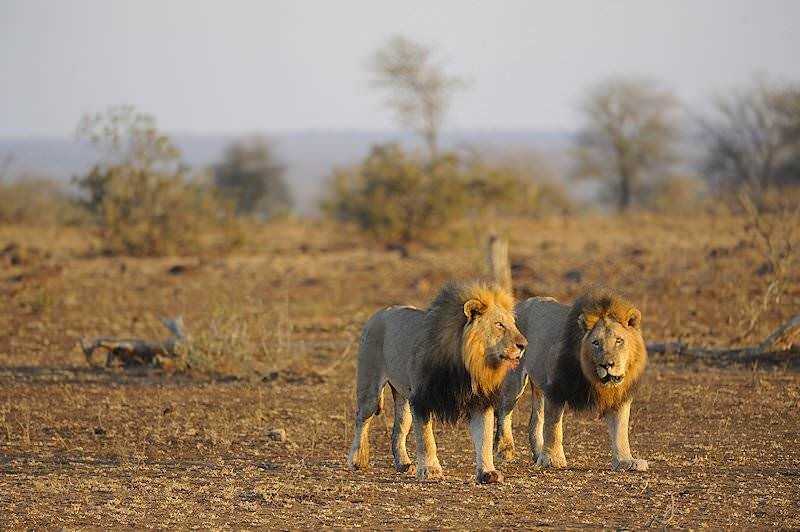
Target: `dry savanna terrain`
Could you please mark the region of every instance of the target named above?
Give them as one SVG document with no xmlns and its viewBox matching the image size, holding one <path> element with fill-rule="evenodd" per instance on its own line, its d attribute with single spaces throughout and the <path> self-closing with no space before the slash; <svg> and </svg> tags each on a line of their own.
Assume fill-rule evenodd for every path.
<svg viewBox="0 0 800 532">
<path fill-rule="evenodd" d="M 151 259 L 101 256 L 95 239 L 77 229 L 0 227 L 0 523 L 0 527 L 365 527 L 800 527 L 800 374 L 793 359 L 735 363 L 652 353 L 645 384 L 632 412 L 632 446 L 637 456 L 651 460 L 649 472 L 612 473 L 604 425 L 592 416 L 567 414 L 565 428 L 566 471 L 535 470 L 524 435 L 530 402 L 526 394 L 513 421 L 519 456 L 500 468 L 506 476 L 503 485 L 476 486 L 471 445 L 465 425 L 435 427 L 446 480 L 426 483 L 394 472 L 390 460 L 388 419 L 374 422 L 372 470 L 351 472 L 344 463 L 352 434 L 356 343 L 361 326 L 371 313 L 392 302 L 425 305 L 444 280 L 484 274 L 484 232 L 467 230 L 446 245 L 411 248 L 409 256 L 370 243 L 348 230 L 311 222 L 290 222 L 262 227 L 241 250 L 232 255 Z M 720 215 L 680 217 L 639 214 L 620 217 L 585 217 L 520 220 L 498 228 L 509 233 L 516 296 L 549 295 L 568 302 L 588 283 L 603 283 L 621 290 L 641 307 L 646 339 L 712 347 L 753 344 L 800 310 L 800 280 L 796 271 L 780 304 L 771 304 L 748 332 L 754 301 L 763 296 L 767 282 L 761 254 L 738 218 Z M 77 345 L 80 338 L 107 335 L 157 339 L 166 334 L 158 317 L 182 315 L 191 338 L 190 369 L 104 367 L 100 358 L 90 365 Z"/>
</svg>

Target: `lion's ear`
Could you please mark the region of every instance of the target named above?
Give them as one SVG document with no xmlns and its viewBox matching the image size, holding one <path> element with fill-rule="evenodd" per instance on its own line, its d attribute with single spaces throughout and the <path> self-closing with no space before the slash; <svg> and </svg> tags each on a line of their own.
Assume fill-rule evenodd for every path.
<svg viewBox="0 0 800 532">
<path fill-rule="evenodd" d="M 597 315 L 591 314 L 581 313 L 578 318 L 578 325 L 583 330 L 584 334 L 592 329 L 599 319 Z"/>
<path fill-rule="evenodd" d="M 641 325 L 641 320 L 642 318 L 641 313 L 638 309 L 634 308 L 630 310 L 626 319 L 626 326 L 636 329 L 640 329 Z"/>
<path fill-rule="evenodd" d="M 463 309 L 465 314 L 470 322 L 486 310 L 486 305 L 482 302 L 477 299 L 469 299 L 464 305 Z"/>
</svg>

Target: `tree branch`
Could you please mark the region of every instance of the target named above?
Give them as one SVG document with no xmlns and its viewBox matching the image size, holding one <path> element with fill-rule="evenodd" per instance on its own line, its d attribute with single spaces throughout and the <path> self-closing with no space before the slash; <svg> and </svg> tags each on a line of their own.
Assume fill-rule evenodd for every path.
<svg viewBox="0 0 800 532">
<path fill-rule="evenodd" d="M 173 319 L 162 318 L 162 322 L 172 335 L 163 341 L 150 341 L 138 339 L 126 339 L 106 337 L 95 338 L 91 340 L 81 339 L 79 344 L 89 364 L 94 366 L 93 357 L 95 351 L 102 350 L 107 353 L 105 366 L 110 367 L 117 359 L 124 367 L 133 366 L 156 365 L 159 357 L 175 358 L 178 354 L 176 349 L 186 338 L 181 317 Z"/>
<path fill-rule="evenodd" d="M 691 347 L 679 342 L 653 343 L 647 345 L 648 351 L 652 353 L 661 353 L 683 355 L 707 359 L 722 359 L 742 362 L 753 361 L 785 361 L 791 359 L 796 355 L 800 355 L 800 345 L 793 344 L 794 337 L 800 335 L 800 314 L 793 317 L 779 326 L 763 341 L 755 346 L 732 348 L 721 348 Z"/>
</svg>

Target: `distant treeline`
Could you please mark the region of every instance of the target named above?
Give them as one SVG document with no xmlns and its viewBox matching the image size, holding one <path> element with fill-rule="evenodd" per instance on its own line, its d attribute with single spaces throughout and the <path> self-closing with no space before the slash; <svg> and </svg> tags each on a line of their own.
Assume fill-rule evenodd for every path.
<svg viewBox="0 0 800 532">
<path fill-rule="evenodd" d="M 397 36 L 376 52 L 369 64 L 372 85 L 387 95 L 386 106 L 395 113 L 399 125 L 417 135 L 423 149 L 413 150 L 392 143 L 374 145 L 363 160 L 349 167 L 331 168 L 321 191 L 320 211 L 333 221 L 354 224 L 380 242 L 403 245 L 432 238 L 461 220 L 561 214 L 577 210 L 569 184 L 580 179 L 601 183 L 600 194 L 580 209 L 646 209 L 667 212 L 686 212 L 703 207 L 712 190 L 716 200 L 725 195 L 737 197 L 743 189 L 756 198 L 777 187 L 800 186 L 800 84 L 758 80 L 714 97 L 707 112 L 694 112 L 680 103 L 674 93 L 656 81 L 631 77 L 612 77 L 588 89 L 580 103 L 582 123 L 567 154 L 568 180 L 560 179 L 551 160 L 541 154 L 494 147 L 493 152 L 470 145 L 442 148 L 441 131 L 454 97 L 469 86 L 461 78 L 449 74 L 433 49 Z M 56 184 L 41 179 L 14 181 L 5 178 L 14 160 L 0 160 L 0 223 L 35 224 L 87 224 L 98 229 L 107 252 L 134 254 L 180 253 L 210 246 L 224 250 L 240 243 L 246 234 L 243 224 L 260 223 L 293 214 L 294 201 L 286 176 L 286 164 L 276 157 L 274 146 L 259 136 L 232 142 L 219 162 L 206 169 L 190 170 L 172 139 L 157 129 L 155 118 L 124 105 L 82 118 L 78 135 L 97 149 L 97 160 L 91 169 L 73 180 L 81 193 L 76 199 Z"/>
</svg>

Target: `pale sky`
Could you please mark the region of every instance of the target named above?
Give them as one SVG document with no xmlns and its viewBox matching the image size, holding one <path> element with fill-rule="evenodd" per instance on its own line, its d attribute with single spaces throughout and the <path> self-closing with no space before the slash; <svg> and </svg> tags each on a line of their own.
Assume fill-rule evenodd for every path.
<svg viewBox="0 0 800 532">
<path fill-rule="evenodd" d="M 164 130 L 186 133 L 231 133 L 317 129 L 393 130 L 392 115 L 381 106 L 381 97 L 369 88 L 365 65 L 369 55 L 395 33 L 437 47 L 448 60 L 450 71 L 468 78 L 472 86 L 455 100 L 448 122 L 449 129 L 574 129 L 577 125 L 577 101 L 587 87 L 612 74 L 641 75 L 662 81 L 689 104 L 702 104 L 716 91 L 747 82 L 755 72 L 779 80 L 800 80 L 800 1 L 751 0 L 502 1 L 372 0 L 201 1 L 197 0 L 0 0 L 0 135 L 71 135 L 82 113 L 125 102 L 155 115 Z"/>
</svg>

